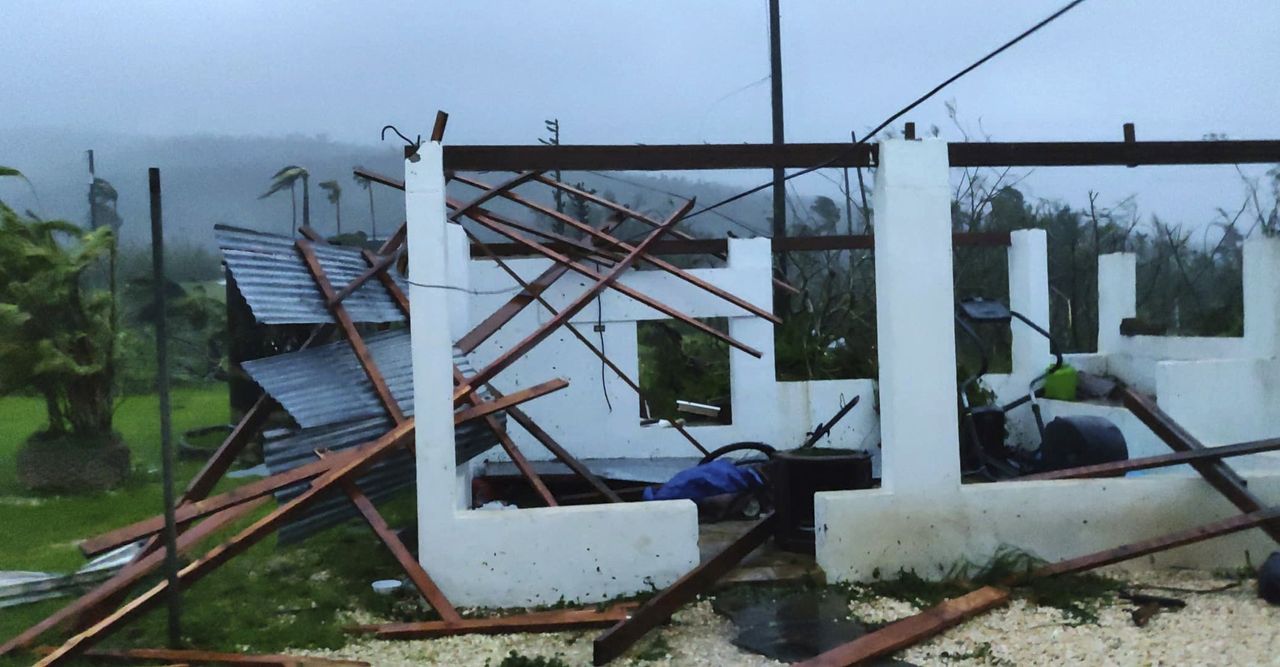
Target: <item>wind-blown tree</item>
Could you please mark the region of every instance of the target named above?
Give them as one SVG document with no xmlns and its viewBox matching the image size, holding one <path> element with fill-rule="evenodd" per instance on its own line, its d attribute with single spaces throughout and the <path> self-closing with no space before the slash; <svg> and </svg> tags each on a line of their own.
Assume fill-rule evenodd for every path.
<svg viewBox="0 0 1280 667">
<path fill-rule="evenodd" d="M 341 212 L 340 203 L 342 191 L 339 183 L 335 180 L 330 180 L 319 183 L 319 187 L 326 191 L 328 201 L 333 204 L 335 208 L 336 226 L 336 232 L 339 237 L 342 233 L 341 226 Z"/>
<path fill-rule="evenodd" d="M 372 184 L 371 180 L 357 173 L 353 175 L 353 180 L 363 189 L 367 192 L 369 201 L 369 207 L 371 227 L 370 238 L 377 239 L 376 228 L 376 220 Z"/>
<path fill-rule="evenodd" d="M 261 195 L 259 199 L 267 198 L 286 189 L 290 191 L 293 204 L 292 233 L 296 235 L 297 226 L 296 191 L 296 184 L 301 181 L 303 188 L 303 226 L 309 226 L 309 173 L 307 169 L 296 165 L 290 165 L 281 169 L 272 176 L 272 183 L 269 189 Z"/>
<path fill-rule="evenodd" d="M 45 401 L 47 425 L 26 441 L 17 458 L 19 479 L 32 490 L 79 491 L 110 488 L 124 481 L 129 469 L 129 452 L 113 429 L 115 328 L 112 319 L 112 298 L 109 292 L 90 289 L 84 275 L 112 250 L 115 232 L 108 225 L 89 232 L 67 221 L 46 221 L 29 214 L 22 216 L 0 201 L 0 394 L 30 389 Z"/>
</svg>

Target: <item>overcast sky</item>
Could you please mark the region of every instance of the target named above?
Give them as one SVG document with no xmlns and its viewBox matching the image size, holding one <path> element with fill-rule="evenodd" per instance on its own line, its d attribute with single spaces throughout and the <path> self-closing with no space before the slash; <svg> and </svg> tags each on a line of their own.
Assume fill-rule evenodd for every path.
<svg viewBox="0 0 1280 667">
<path fill-rule="evenodd" d="M 135 134 L 326 135 L 335 140 L 373 144 L 384 123 L 426 135 L 437 107 L 451 112 L 447 141 L 453 143 L 533 143 L 547 117 L 559 117 L 565 143 L 764 142 L 770 139 L 766 0 L 603 2 L 359 2 L 19 2 L 4 0 L 0 7 L 6 38 L 0 41 L 0 127 L 50 126 Z M 1210 131 L 1234 138 L 1280 138 L 1280 1 L 1092 0 L 956 84 L 909 116 L 923 129 L 937 123 L 948 138 L 959 138 L 944 115 L 944 100 L 956 100 L 963 121 L 999 140 L 1119 140 L 1123 121 L 1136 122 L 1139 139 L 1198 139 Z M 843 1 L 782 0 L 787 140 L 845 141 L 851 130 L 864 131 L 956 70 L 1056 9 L 1064 0 Z M 1209 169 L 1089 170 L 1093 175 L 1035 176 L 1037 194 L 1077 199 L 1094 182 L 1115 199 L 1135 191 L 1147 199 L 1199 208 L 1208 195 L 1223 195 L 1233 178 L 1229 166 Z"/>
</svg>

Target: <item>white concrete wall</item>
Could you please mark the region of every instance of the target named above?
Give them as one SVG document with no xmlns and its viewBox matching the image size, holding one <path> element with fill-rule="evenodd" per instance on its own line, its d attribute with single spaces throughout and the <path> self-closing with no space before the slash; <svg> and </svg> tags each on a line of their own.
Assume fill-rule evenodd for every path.
<svg viewBox="0 0 1280 667">
<path fill-rule="evenodd" d="M 1051 561 L 1082 555 L 1232 516 L 1238 511 L 1198 477 L 1164 475 L 1139 478 L 959 485 L 953 383 L 937 367 L 953 368 L 944 351 L 954 349 L 950 324 L 951 303 L 949 211 L 937 200 L 947 181 L 945 143 L 890 141 L 882 143 L 876 187 L 877 232 L 876 239 L 885 487 L 874 490 L 818 493 L 815 497 L 818 562 L 830 580 L 864 580 L 908 570 L 937 578 L 958 562 L 983 563 L 1004 545 L 1019 548 Z M 1272 399 L 1275 363 L 1268 359 L 1233 368 L 1153 362 L 1151 373 L 1166 390 L 1160 404 L 1208 442 L 1220 437 L 1265 433 L 1275 425 L 1270 414 L 1230 428 L 1212 421 L 1211 409 L 1233 416 L 1240 410 L 1257 414 L 1236 398 L 1243 392 L 1255 392 L 1259 408 Z M 1257 529 L 1131 562 L 1129 566 L 1172 565 L 1214 568 L 1256 563 L 1276 546 Z M 1168 450 L 1128 412 L 1115 407 L 1045 400 L 1045 415 L 1094 412 L 1111 418 L 1126 432 L 1133 455 L 1164 453 Z M 1132 301 L 1129 282 L 1103 281 L 1103 319 L 1117 325 Z M 1280 475 L 1251 475 L 1250 487 L 1267 502 L 1280 501 Z M 1014 341 L 1028 362 L 1014 373 L 1044 370 L 1043 350 L 1030 351 L 1030 340 Z M 1048 309 L 1038 287 L 1024 293 L 1011 283 L 1011 298 Z M 1130 258 L 1103 257 L 1104 270 L 1114 277 L 1131 269 Z M 924 262 L 947 267 L 920 284 L 913 284 Z M 1105 366 L 1110 353 L 1075 357 L 1095 371 Z M 1108 333 L 1099 337 L 1105 351 L 1132 344 Z M 1031 276 L 1029 267 L 1011 258 L 1011 275 Z M 1268 306 L 1252 302 L 1256 315 Z M 1198 386 L 1218 396 L 1206 398 Z M 930 404 L 911 405 L 911 398 Z"/>
<path fill-rule="evenodd" d="M 873 449 L 879 438 L 874 409 L 874 386 L 871 380 L 831 380 L 816 382 L 776 382 L 772 324 L 661 270 L 626 272 L 619 282 L 656 298 L 691 317 L 727 317 L 730 335 L 764 353 L 760 359 L 730 348 L 730 395 L 733 413 L 732 424 L 689 426 L 688 431 L 709 449 L 740 441 L 762 441 L 781 448 L 797 447 L 817 424 L 831 418 L 844 402 L 862 395 L 861 401 L 823 442 L 823 446 Z M 525 410 L 571 452 L 583 459 L 697 457 L 701 454 L 673 428 L 641 425 L 639 401 L 634 391 L 606 367 L 588 349 L 567 330 L 557 332 L 501 375 L 495 385 L 507 392 L 557 376 L 570 381 L 569 388 L 529 404 Z M 637 322 L 669 317 L 611 289 L 571 320 L 594 345 L 600 347 L 633 381 L 639 378 Z M 723 268 L 690 270 L 692 274 L 765 309 L 772 308 L 771 248 L 768 239 L 730 239 L 728 265 Z M 471 261 L 469 274 L 476 293 L 471 302 L 471 322 L 477 323 L 510 298 L 514 281 L 490 260 Z M 472 358 L 476 366 L 491 360 L 552 315 L 536 302 L 475 351 Z M 591 281 L 570 272 L 542 294 L 558 310 L 582 292 Z M 527 456 L 538 461 L 552 457 L 519 427 L 512 429 L 513 438 Z M 532 279 L 551 265 L 548 259 L 520 259 L 507 262 L 522 278 Z M 503 453 L 495 449 L 482 458 L 496 461 L 507 460 Z M 602 333 L 593 330 L 598 321 L 606 327 Z"/>
<path fill-rule="evenodd" d="M 468 476 L 455 465 L 452 418 L 452 341 L 462 329 L 450 321 L 463 313 L 457 295 L 466 292 L 434 286 L 466 287 L 467 247 L 445 221 L 443 168 L 439 143 L 422 147 L 419 159 L 406 161 L 406 195 L 414 365 L 419 539 L 420 561 L 455 605 L 519 606 L 570 601 L 596 601 L 666 586 L 698 562 L 696 507 L 688 501 L 497 511 L 467 510 Z"/>
</svg>

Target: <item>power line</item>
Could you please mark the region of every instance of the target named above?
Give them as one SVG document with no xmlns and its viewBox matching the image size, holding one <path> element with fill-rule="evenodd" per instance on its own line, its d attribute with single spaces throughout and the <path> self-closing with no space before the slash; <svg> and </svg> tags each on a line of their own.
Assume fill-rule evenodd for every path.
<svg viewBox="0 0 1280 667">
<path fill-rule="evenodd" d="M 1036 32 L 1084 2 L 1086 0 L 1073 0 L 1055 12 L 947 79 L 887 118 L 862 138 L 850 144 L 849 149 L 825 162 L 785 176 L 782 180 L 788 180 L 829 166 L 845 156 L 854 148 L 865 143 L 893 122 L 926 101 L 951 84 Z M 687 220 L 773 186 L 775 182 L 771 181 L 739 193 L 709 206 L 704 207 L 685 216 Z"/>
</svg>

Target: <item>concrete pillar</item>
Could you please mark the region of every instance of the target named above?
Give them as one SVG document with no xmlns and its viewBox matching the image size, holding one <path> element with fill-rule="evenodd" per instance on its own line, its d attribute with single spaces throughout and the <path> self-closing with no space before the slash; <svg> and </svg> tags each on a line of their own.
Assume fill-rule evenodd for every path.
<svg viewBox="0 0 1280 667">
<path fill-rule="evenodd" d="M 464 230 L 460 224 L 450 222 L 445 225 L 448 280 L 447 284 L 455 288 L 446 291 L 449 304 L 449 320 L 451 339 L 455 342 L 471 329 L 469 310 L 470 304 L 470 246 Z"/>
<path fill-rule="evenodd" d="M 1280 282 L 1280 238 L 1256 238 L 1247 240 L 1244 245 L 1243 269 L 1244 336 L 1251 353 L 1263 357 L 1280 357 L 1280 297 L 1275 289 Z"/>
<path fill-rule="evenodd" d="M 1102 353 L 1114 353 L 1119 351 L 1121 346 L 1120 324 L 1123 319 L 1136 316 L 1136 255 L 1131 253 L 1114 253 L 1100 256 L 1098 268 L 1098 333 L 1097 352 Z"/>
<path fill-rule="evenodd" d="M 951 203 L 946 142 L 892 140 L 881 142 L 874 189 L 876 278 L 883 487 L 893 493 L 936 492 L 959 487 L 958 424 L 955 370 L 954 301 L 951 232 Z"/>
<path fill-rule="evenodd" d="M 761 351 L 762 355 L 759 359 L 735 348 L 730 348 L 730 386 L 734 428 L 740 432 L 753 434 L 752 438 L 776 444 L 783 449 L 798 446 L 801 442 L 781 441 L 782 424 L 775 414 L 780 401 L 776 374 L 773 324 L 757 317 L 732 317 L 728 319 L 729 335 Z M 772 242 L 760 239 L 728 239 L 728 268 L 749 271 L 750 278 L 729 288 L 737 295 L 764 308 L 772 308 Z"/>
<path fill-rule="evenodd" d="M 1038 229 L 1011 231 L 1011 244 L 1008 250 L 1009 307 L 1045 329 L 1050 329 L 1050 311 L 1047 262 L 1046 231 Z M 1012 381 L 1018 383 L 1020 388 L 1045 369 L 1051 361 L 1049 340 L 1016 319 L 1012 324 Z"/>
<path fill-rule="evenodd" d="M 449 250 L 445 206 L 445 187 L 441 144 L 432 142 L 422 146 L 416 156 L 405 161 L 407 239 L 409 275 L 412 281 L 409 288 L 412 330 L 416 459 L 420 558 L 424 563 L 431 560 L 430 554 L 442 544 L 453 517 L 444 508 L 456 507 L 456 475 L 452 395 L 452 338 L 449 325 L 450 315 L 449 290 L 432 286 L 449 284 Z"/>
</svg>

